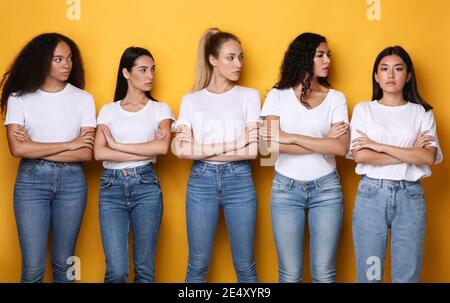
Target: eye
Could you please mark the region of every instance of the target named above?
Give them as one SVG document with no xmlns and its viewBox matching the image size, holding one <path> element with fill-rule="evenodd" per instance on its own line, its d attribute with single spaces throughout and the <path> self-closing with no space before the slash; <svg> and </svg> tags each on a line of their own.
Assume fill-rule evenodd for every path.
<svg viewBox="0 0 450 303">
<path fill-rule="evenodd" d="M 60 58 L 56 58 L 55 61 L 59 63 L 63 60 Z"/>
<path fill-rule="evenodd" d="M 144 68 L 140 69 L 141 74 L 142 73 L 145 73 L 147 71 L 145 70 L 147 69 Z"/>
<path fill-rule="evenodd" d="M 379 70 L 383 71 L 387 71 L 387 68 L 385 67 L 381 67 L 381 69 Z"/>
<path fill-rule="evenodd" d="M 229 61 L 233 61 L 234 60 L 234 56 L 230 56 L 227 58 Z"/>
<path fill-rule="evenodd" d="M 73 61 L 72 57 L 68 57 L 68 60 L 66 61 L 71 62 Z"/>
</svg>

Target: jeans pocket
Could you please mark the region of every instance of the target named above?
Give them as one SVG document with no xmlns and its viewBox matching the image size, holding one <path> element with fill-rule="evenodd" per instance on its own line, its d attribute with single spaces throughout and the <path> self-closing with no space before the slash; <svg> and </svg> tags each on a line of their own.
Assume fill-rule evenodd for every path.
<svg viewBox="0 0 450 303">
<path fill-rule="evenodd" d="M 202 175 L 204 174 L 202 173 L 204 173 L 202 168 L 192 168 L 191 170 L 190 177 L 198 177 Z"/>
<path fill-rule="evenodd" d="M 159 186 L 159 181 L 157 177 L 154 173 L 150 172 L 147 173 L 139 174 L 139 179 L 142 184 L 158 184 Z"/>
<path fill-rule="evenodd" d="M 419 184 L 411 184 L 413 185 L 408 185 L 406 188 L 406 192 L 407 196 L 411 199 L 424 199 L 424 192 L 422 186 Z"/>
<path fill-rule="evenodd" d="M 18 169 L 19 174 L 20 173 L 27 174 L 32 174 L 36 172 L 37 170 L 37 165 L 39 164 L 34 163 L 20 162 Z"/>
<path fill-rule="evenodd" d="M 281 180 L 275 177 L 273 180 L 272 189 L 273 192 L 290 192 L 292 188 L 291 183 L 289 180 Z"/>
<path fill-rule="evenodd" d="M 103 189 L 110 187 L 112 183 L 113 178 L 111 177 L 113 176 L 106 176 L 102 175 L 100 179 L 100 187 Z"/>
<path fill-rule="evenodd" d="M 378 186 L 374 184 L 367 182 L 360 182 L 358 189 L 357 195 L 363 197 L 367 198 L 371 198 L 377 194 L 378 190 Z"/>
</svg>

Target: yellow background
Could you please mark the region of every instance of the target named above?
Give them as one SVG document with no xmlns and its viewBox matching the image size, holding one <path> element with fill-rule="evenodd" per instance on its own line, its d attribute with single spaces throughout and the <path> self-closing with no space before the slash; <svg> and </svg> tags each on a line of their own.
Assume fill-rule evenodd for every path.
<svg viewBox="0 0 450 303">
<path fill-rule="evenodd" d="M 153 53 L 157 66 L 154 96 L 170 104 L 174 113 L 178 114 L 181 97 L 190 89 L 193 83 L 197 43 L 203 31 L 208 27 L 215 26 L 235 34 L 241 39 L 245 55 L 244 70 L 240 84 L 258 89 L 263 97 L 276 81 L 282 57 L 290 41 L 299 34 L 306 31 L 316 32 L 326 36 L 333 53 L 332 86 L 346 94 L 350 112 L 358 102 L 369 100 L 371 96 L 371 70 L 376 54 L 388 45 L 400 44 L 409 51 L 415 64 L 419 86 L 423 97 L 433 105 L 443 152 L 449 150 L 450 122 L 450 56 L 450 0 L 381 0 L 381 21 L 369 21 L 365 15 L 370 6 L 365 0 L 271 0 L 232 0 L 222 1 L 200 0 L 126 0 L 81 0 L 81 21 L 68 21 L 65 14 L 69 6 L 65 0 L 0 0 L 0 73 L 4 73 L 10 63 L 25 43 L 38 34 L 53 31 L 68 35 L 79 44 L 85 63 L 87 90 L 95 96 L 98 112 L 101 106 L 112 100 L 119 58 L 125 48 L 132 45 L 146 47 Z M 159 158 L 157 168 L 164 196 L 164 213 L 158 245 L 156 261 L 156 281 L 161 282 L 180 282 L 184 280 L 187 258 L 187 244 L 184 197 L 191 162 L 176 159 L 172 154 Z M 422 281 L 433 282 L 450 282 L 450 210 L 449 161 L 432 168 L 433 176 L 423 181 L 427 204 L 427 222 Z M 4 130 L 0 142 L 0 282 L 15 282 L 20 280 L 21 258 L 12 204 L 12 195 L 18 160 L 10 157 Z M 101 164 L 93 162 L 85 164 L 89 188 L 88 204 L 81 229 L 76 252 L 81 261 L 81 282 L 102 282 L 105 268 L 98 218 L 98 193 Z M 258 276 L 262 282 L 277 282 L 277 261 L 270 221 L 269 201 L 273 167 L 261 167 L 258 159 L 252 163 L 259 203 L 255 249 Z M 355 281 L 355 261 L 351 231 L 351 216 L 359 176 L 355 175 L 353 162 L 340 158 L 338 163 L 345 199 L 344 221 L 337 261 L 337 281 L 350 282 Z M 224 221 L 221 216 L 208 280 L 212 282 L 234 282 L 235 276 Z M 308 243 L 306 239 L 305 280 L 310 282 Z M 51 273 L 48 265 L 45 281 L 51 281 Z M 385 278 L 390 279 L 388 263 Z"/>
</svg>

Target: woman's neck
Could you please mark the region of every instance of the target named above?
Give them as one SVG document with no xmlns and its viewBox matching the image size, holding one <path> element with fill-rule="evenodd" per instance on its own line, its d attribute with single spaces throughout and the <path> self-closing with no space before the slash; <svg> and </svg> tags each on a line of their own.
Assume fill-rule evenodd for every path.
<svg viewBox="0 0 450 303">
<path fill-rule="evenodd" d="M 40 88 L 41 90 L 46 92 L 53 93 L 59 92 L 63 90 L 67 84 L 68 83 L 64 82 L 51 78 L 47 78 L 43 85 Z"/>
<path fill-rule="evenodd" d="M 233 82 L 223 77 L 213 74 L 211 79 L 206 89 L 211 92 L 219 94 L 224 93 L 232 89 L 236 84 Z"/>
<path fill-rule="evenodd" d="M 383 92 L 383 96 L 379 101 L 378 99 L 379 103 L 380 103 L 387 106 L 398 106 L 406 104 L 407 102 L 404 98 L 403 96 L 403 92 L 395 93 L 389 93 Z"/>
<path fill-rule="evenodd" d="M 145 103 L 147 102 L 149 98 L 147 96 L 144 91 L 136 89 L 137 88 L 131 87 L 129 85 L 126 96 L 123 98 L 122 103 L 129 104 L 140 104 Z"/>
</svg>

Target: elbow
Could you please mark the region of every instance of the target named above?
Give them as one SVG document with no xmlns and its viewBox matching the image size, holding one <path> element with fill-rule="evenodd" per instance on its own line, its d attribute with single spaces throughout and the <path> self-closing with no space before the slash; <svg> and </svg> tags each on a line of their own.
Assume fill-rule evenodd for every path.
<svg viewBox="0 0 450 303">
<path fill-rule="evenodd" d="M 23 157 L 21 150 L 15 147 L 11 147 L 10 150 L 11 155 L 15 158 L 19 158 Z"/>
<path fill-rule="evenodd" d="M 93 155 L 95 160 L 97 161 L 101 161 L 104 160 L 104 156 L 102 154 L 100 150 L 96 149 L 94 149 Z M 92 157 L 92 152 L 91 154 L 91 159 Z"/>
<path fill-rule="evenodd" d="M 345 147 L 340 147 L 342 148 L 338 148 L 336 155 L 339 156 L 345 156 L 347 152 L 347 148 Z"/>
</svg>

